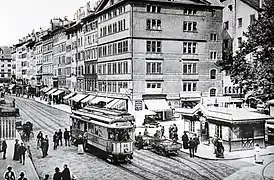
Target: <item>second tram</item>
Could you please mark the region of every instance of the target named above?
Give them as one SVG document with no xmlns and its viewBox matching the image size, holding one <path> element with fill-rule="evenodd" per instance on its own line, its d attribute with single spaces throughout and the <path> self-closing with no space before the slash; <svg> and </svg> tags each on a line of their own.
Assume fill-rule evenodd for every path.
<svg viewBox="0 0 274 180">
<path fill-rule="evenodd" d="M 84 148 L 87 149 L 92 148 L 96 148 L 98 155 L 104 158 L 108 161 L 112 163 L 119 162 L 125 162 L 130 161 L 133 157 L 133 143 L 134 131 L 135 127 L 134 124 L 135 120 L 133 116 L 127 112 L 89 106 L 88 106 L 78 110 L 73 110 L 71 116 L 71 134 L 72 140 L 78 139 L 80 135 L 84 137 L 85 141 Z"/>
</svg>

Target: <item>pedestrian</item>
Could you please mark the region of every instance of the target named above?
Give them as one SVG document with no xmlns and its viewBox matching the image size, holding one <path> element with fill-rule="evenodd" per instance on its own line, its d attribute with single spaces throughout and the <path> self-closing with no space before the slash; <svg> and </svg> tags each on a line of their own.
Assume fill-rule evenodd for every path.
<svg viewBox="0 0 274 180">
<path fill-rule="evenodd" d="M 148 131 L 146 127 L 144 131 L 144 136 L 148 136 L 149 132 L 148 134 Z"/>
<path fill-rule="evenodd" d="M 24 166 L 25 162 L 25 153 L 27 150 L 27 149 L 22 142 L 20 147 L 19 145 L 19 158 L 20 156 L 19 160 L 20 158 L 20 164 L 21 162 Z"/>
<path fill-rule="evenodd" d="M 187 133 L 186 135 L 186 131 L 184 131 L 184 133 L 182 137 L 183 144 L 183 148 L 186 149 L 188 149 L 188 145 L 189 139 Z"/>
<path fill-rule="evenodd" d="M 14 171 L 12 170 L 12 166 L 9 165 L 7 168 L 7 170 L 4 174 L 4 179 L 7 180 L 15 180 L 16 179 Z"/>
<path fill-rule="evenodd" d="M 216 157 L 220 158 L 224 158 L 224 149 L 223 144 L 221 139 L 218 139 L 216 143 L 217 150 L 216 151 Z"/>
<path fill-rule="evenodd" d="M 41 141 L 42 157 L 45 158 L 46 156 L 46 149 L 47 143 L 45 139 L 43 137 Z"/>
<path fill-rule="evenodd" d="M 143 138 L 141 134 L 141 132 L 139 132 L 139 134 L 136 138 L 137 145 L 138 149 L 139 150 L 143 148 Z"/>
<path fill-rule="evenodd" d="M 27 180 L 29 179 L 25 177 L 25 174 L 22 170 L 19 175 L 20 177 L 19 176 L 18 180 Z"/>
<path fill-rule="evenodd" d="M 53 180 L 62 180 L 62 173 L 61 175 L 59 167 L 56 167 L 55 170 L 55 172 L 53 176 Z"/>
<path fill-rule="evenodd" d="M 164 137 L 164 134 L 165 130 L 163 125 L 161 128 L 161 137 Z"/>
<path fill-rule="evenodd" d="M 200 144 L 199 137 L 197 137 L 197 134 L 194 134 L 193 141 L 194 139 L 195 145 L 194 152 L 197 153 L 197 149 L 199 144 Z"/>
<path fill-rule="evenodd" d="M 84 152 L 83 143 L 84 145 L 84 140 L 82 136 L 80 134 L 79 137 L 77 140 L 78 151 L 76 152 L 79 154 L 83 154 Z"/>
<path fill-rule="evenodd" d="M 173 127 L 174 126 L 170 125 L 169 130 L 169 139 L 172 139 L 173 135 Z"/>
<path fill-rule="evenodd" d="M 194 157 L 194 152 L 195 144 L 194 140 L 190 137 L 190 139 L 188 143 L 189 150 L 190 154 L 190 157 Z"/>
<path fill-rule="evenodd" d="M 6 139 L 3 139 L 2 144 L 2 145 L 3 159 L 7 159 L 6 158 L 7 144 L 5 140 Z"/>
<path fill-rule="evenodd" d="M 45 147 L 45 155 L 47 156 L 48 155 L 49 143 L 48 135 L 45 135 L 45 144 L 46 142 Z"/>
<path fill-rule="evenodd" d="M 256 143 L 255 147 L 254 151 L 255 149 L 254 160 L 255 158 L 255 163 L 262 164 L 263 164 L 263 160 L 260 153 L 261 150 L 258 143 L 257 145 Z"/>
<path fill-rule="evenodd" d="M 178 133 L 178 129 L 175 123 L 173 125 L 173 133 L 176 134 Z"/>
<path fill-rule="evenodd" d="M 41 141 L 43 137 L 43 135 L 42 131 L 40 131 L 37 136 L 37 148 L 38 150 L 41 146 Z"/>
<path fill-rule="evenodd" d="M 54 150 L 56 150 L 58 145 L 58 143 L 59 141 L 57 132 L 55 132 L 55 134 L 53 136 Z"/>
<path fill-rule="evenodd" d="M 66 145 L 70 146 L 69 138 L 70 138 L 69 132 L 66 127 L 64 133 L 65 146 L 68 146 Z"/>
<path fill-rule="evenodd" d="M 215 134 L 213 138 L 212 139 L 212 143 L 214 146 L 214 154 L 218 153 L 217 152 L 217 145 L 218 139 L 219 139 L 217 135 Z"/>
<path fill-rule="evenodd" d="M 62 146 L 62 138 L 63 134 L 60 128 L 57 134 L 58 135 L 58 139 L 60 142 L 60 146 Z"/>
<path fill-rule="evenodd" d="M 19 141 L 17 138 L 15 141 L 14 147 L 14 151 L 13 160 L 14 160 L 18 161 L 20 158 L 19 148 L 20 146 Z"/>
<path fill-rule="evenodd" d="M 49 180 L 49 176 L 50 175 L 46 174 L 43 180 Z"/>
<path fill-rule="evenodd" d="M 14 108 L 15 106 L 15 99 L 13 99 L 12 104 Z"/>
<path fill-rule="evenodd" d="M 66 163 L 63 167 L 64 168 L 62 172 L 62 177 L 63 179 L 61 180 L 71 180 L 70 170 L 69 169 Z"/>
</svg>

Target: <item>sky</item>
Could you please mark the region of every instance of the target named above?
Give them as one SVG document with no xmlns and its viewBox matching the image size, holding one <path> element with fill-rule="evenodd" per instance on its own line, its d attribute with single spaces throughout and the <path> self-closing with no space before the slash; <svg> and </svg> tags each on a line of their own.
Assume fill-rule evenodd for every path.
<svg viewBox="0 0 274 180">
<path fill-rule="evenodd" d="M 33 29 L 37 30 L 41 27 L 45 27 L 49 25 L 51 19 L 55 17 L 63 18 L 64 16 L 68 16 L 69 20 L 72 20 L 74 14 L 81 6 L 85 7 L 86 3 L 89 1 L 91 2 L 91 6 L 93 5 L 95 0 L 0 0 L 0 46 L 6 45 L 10 46 L 17 43 L 19 39 L 31 33 Z"/>
</svg>

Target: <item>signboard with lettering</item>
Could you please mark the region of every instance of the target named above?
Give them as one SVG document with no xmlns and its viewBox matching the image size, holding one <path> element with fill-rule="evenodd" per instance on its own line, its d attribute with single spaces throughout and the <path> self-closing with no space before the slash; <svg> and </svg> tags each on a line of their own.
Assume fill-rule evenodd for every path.
<svg viewBox="0 0 274 180">
<path fill-rule="evenodd" d="M 135 110 L 137 111 L 141 111 L 142 109 L 142 100 L 136 100 L 135 103 Z"/>
</svg>

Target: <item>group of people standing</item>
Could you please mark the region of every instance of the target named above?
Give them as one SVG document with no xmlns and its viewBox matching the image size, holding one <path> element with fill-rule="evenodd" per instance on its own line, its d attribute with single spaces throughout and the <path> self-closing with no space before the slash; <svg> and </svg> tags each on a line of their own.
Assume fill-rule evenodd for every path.
<svg viewBox="0 0 274 180">
<path fill-rule="evenodd" d="M 176 140 L 177 142 L 178 138 L 178 126 L 177 128 L 176 124 L 172 124 L 174 125 L 170 125 L 169 130 L 169 139 Z"/>
<path fill-rule="evenodd" d="M 190 157 L 194 157 L 194 153 L 197 153 L 198 146 L 200 143 L 199 136 L 198 138 L 196 134 L 194 134 L 194 137 L 190 137 L 190 139 L 186 133 L 185 131 L 182 137 L 183 147 L 185 149 L 189 149 L 189 151 Z"/>
<path fill-rule="evenodd" d="M 45 158 L 48 154 L 49 144 L 49 140 L 47 135 L 46 134 L 44 138 L 43 135 L 42 131 L 40 131 L 37 136 L 37 149 L 41 148 L 42 150 L 42 157 Z"/>
<path fill-rule="evenodd" d="M 70 171 L 67 164 L 66 164 L 62 167 L 64 168 L 62 172 L 60 172 L 60 168 L 58 167 L 55 168 L 55 173 L 53 175 L 53 180 L 74 180 L 75 178 L 75 177 L 71 175 Z M 49 180 L 49 175 L 45 175 L 45 176 L 44 180 Z"/>
<path fill-rule="evenodd" d="M 213 135 L 215 136 L 212 138 L 212 143 L 214 146 L 214 154 L 215 154 L 217 158 L 224 158 L 224 149 L 222 141 L 217 135 Z"/>
<path fill-rule="evenodd" d="M 17 138 L 15 141 L 14 147 L 14 151 L 13 160 L 18 161 L 24 165 L 25 163 L 25 157 L 27 150 L 30 154 L 30 146 L 27 147 L 27 149 L 22 141 L 20 145 L 19 142 L 19 141 Z"/>
<path fill-rule="evenodd" d="M 57 150 L 57 148 L 60 144 L 61 147 L 63 144 L 63 139 L 64 137 L 65 145 L 66 146 L 70 146 L 70 133 L 67 129 L 66 127 L 64 132 L 64 134 L 60 128 L 58 132 L 55 132 L 55 134 L 53 136 L 54 150 Z"/>
</svg>

